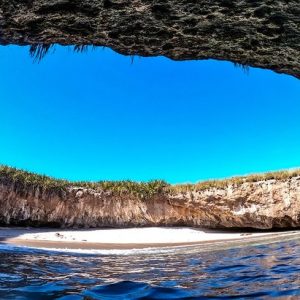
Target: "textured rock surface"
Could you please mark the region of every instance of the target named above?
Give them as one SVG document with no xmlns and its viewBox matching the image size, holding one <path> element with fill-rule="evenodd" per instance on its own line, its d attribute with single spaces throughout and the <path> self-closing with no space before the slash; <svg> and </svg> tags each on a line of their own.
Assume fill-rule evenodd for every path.
<svg viewBox="0 0 300 300">
<path fill-rule="evenodd" d="M 178 60 L 212 58 L 231 61 L 246 65 L 271 69 L 277 72 L 289 74 L 300 78 L 300 0 L 129 0 L 0 0 L 0 44 L 37 45 L 59 43 L 65 45 L 99 45 L 108 46 L 123 54 L 149 56 L 163 55 Z"/>
<path fill-rule="evenodd" d="M 132 226 L 177 225 L 198 226 L 214 228 L 231 227 L 250 227 L 262 229 L 300 227 L 300 177 L 294 177 L 290 179 L 280 181 L 276 180 L 269 180 L 251 183 L 245 183 L 238 186 L 230 185 L 226 188 L 222 189 L 213 188 L 202 191 L 172 194 L 164 192 L 147 199 L 140 199 L 130 195 L 114 196 L 108 192 L 97 192 L 91 189 L 85 189 L 73 187 L 62 193 L 47 193 L 37 189 L 23 189 L 15 185 L 0 182 L 0 223 L 16 225 L 46 225 L 68 227 L 101 227 L 105 226 L 124 227 Z"/>
</svg>

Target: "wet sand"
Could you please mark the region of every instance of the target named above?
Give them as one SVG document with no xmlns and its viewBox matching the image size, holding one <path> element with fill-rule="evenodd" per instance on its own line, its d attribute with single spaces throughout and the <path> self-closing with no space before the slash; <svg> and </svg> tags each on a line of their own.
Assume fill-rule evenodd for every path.
<svg viewBox="0 0 300 300">
<path fill-rule="evenodd" d="M 149 243 L 145 244 L 137 243 L 132 243 L 128 244 L 122 243 L 100 243 L 78 242 L 64 242 L 50 241 L 28 240 L 24 240 L 15 238 L 0 242 L 2 243 L 15 245 L 36 248 L 59 249 L 73 249 L 96 250 L 127 250 L 134 249 L 157 248 L 176 247 L 185 246 L 189 246 L 205 244 L 212 243 L 217 241 L 196 242 L 184 243 Z"/>
</svg>

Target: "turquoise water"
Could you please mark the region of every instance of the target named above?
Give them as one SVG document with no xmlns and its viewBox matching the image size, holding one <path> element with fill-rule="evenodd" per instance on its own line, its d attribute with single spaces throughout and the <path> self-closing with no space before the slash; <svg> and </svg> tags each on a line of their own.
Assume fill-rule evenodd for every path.
<svg viewBox="0 0 300 300">
<path fill-rule="evenodd" d="M 0 248 L 0 299 L 44 299 L 78 300 L 105 299 L 245 299 L 264 299 L 272 297 L 277 297 L 281 299 L 300 299 L 300 240 L 299 235 L 296 239 L 268 244 L 237 247 L 229 249 L 219 249 L 203 251 L 199 247 L 186 248 L 179 251 L 158 251 L 117 254 L 95 255 L 64 253 L 58 253 L 47 251 L 22 250 L 4 247 Z"/>
</svg>

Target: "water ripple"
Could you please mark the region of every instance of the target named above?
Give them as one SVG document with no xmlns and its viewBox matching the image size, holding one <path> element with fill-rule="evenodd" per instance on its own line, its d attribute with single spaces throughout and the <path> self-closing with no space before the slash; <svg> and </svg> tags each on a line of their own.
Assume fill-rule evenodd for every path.
<svg viewBox="0 0 300 300">
<path fill-rule="evenodd" d="M 255 245 L 215 251 L 201 252 L 196 249 L 177 252 L 152 252 L 127 256 L 121 255 L 103 255 L 97 256 L 44 252 L 17 251 L 13 249 L 0 250 L 0 299 L 6 300 L 44 300 L 53 299 L 68 300 L 119 299 L 123 300 L 136 299 L 235 299 L 265 299 L 273 297 L 284 299 L 300 299 L 300 240 L 284 241 L 266 245 Z"/>
</svg>

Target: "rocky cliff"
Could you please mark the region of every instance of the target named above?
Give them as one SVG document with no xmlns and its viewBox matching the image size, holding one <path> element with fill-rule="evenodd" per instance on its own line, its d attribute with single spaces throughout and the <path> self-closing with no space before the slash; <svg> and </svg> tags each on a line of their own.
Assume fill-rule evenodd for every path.
<svg viewBox="0 0 300 300">
<path fill-rule="evenodd" d="M 131 55 L 154 56 L 162 55 L 176 60 L 195 59 L 206 59 L 211 58 L 231 61 L 244 65 L 271 69 L 277 72 L 289 74 L 300 78 L 300 0 L 144 0 L 4 0 L 0 0 L 0 44 L 32 45 L 32 52 L 41 58 L 52 44 L 77 45 L 79 50 L 83 45 L 107 46 L 122 54 Z"/>
<path fill-rule="evenodd" d="M 117 194 L 107 191 L 68 186 L 65 190 L 46 190 L 40 187 L 34 186 L 24 188 L 19 182 L 13 182 L 0 176 L 0 224 L 71 227 L 119 227 L 142 226 L 174 226 L 178 225 L 207 227 L 212 228 L 244 228 L 249 227 L 263 229 L 300 227 L 300 177 L 296 176 L 282 180 L 273 179 L 254 182 L 246 182 L 237 184 L 231 183 L 223 187 L 211 187 L 206 189 L 185 191 L 177 191 L 170 188 L 166 191 L 161 191 L 145 198 L 125 192 Z"/>
</svg>

